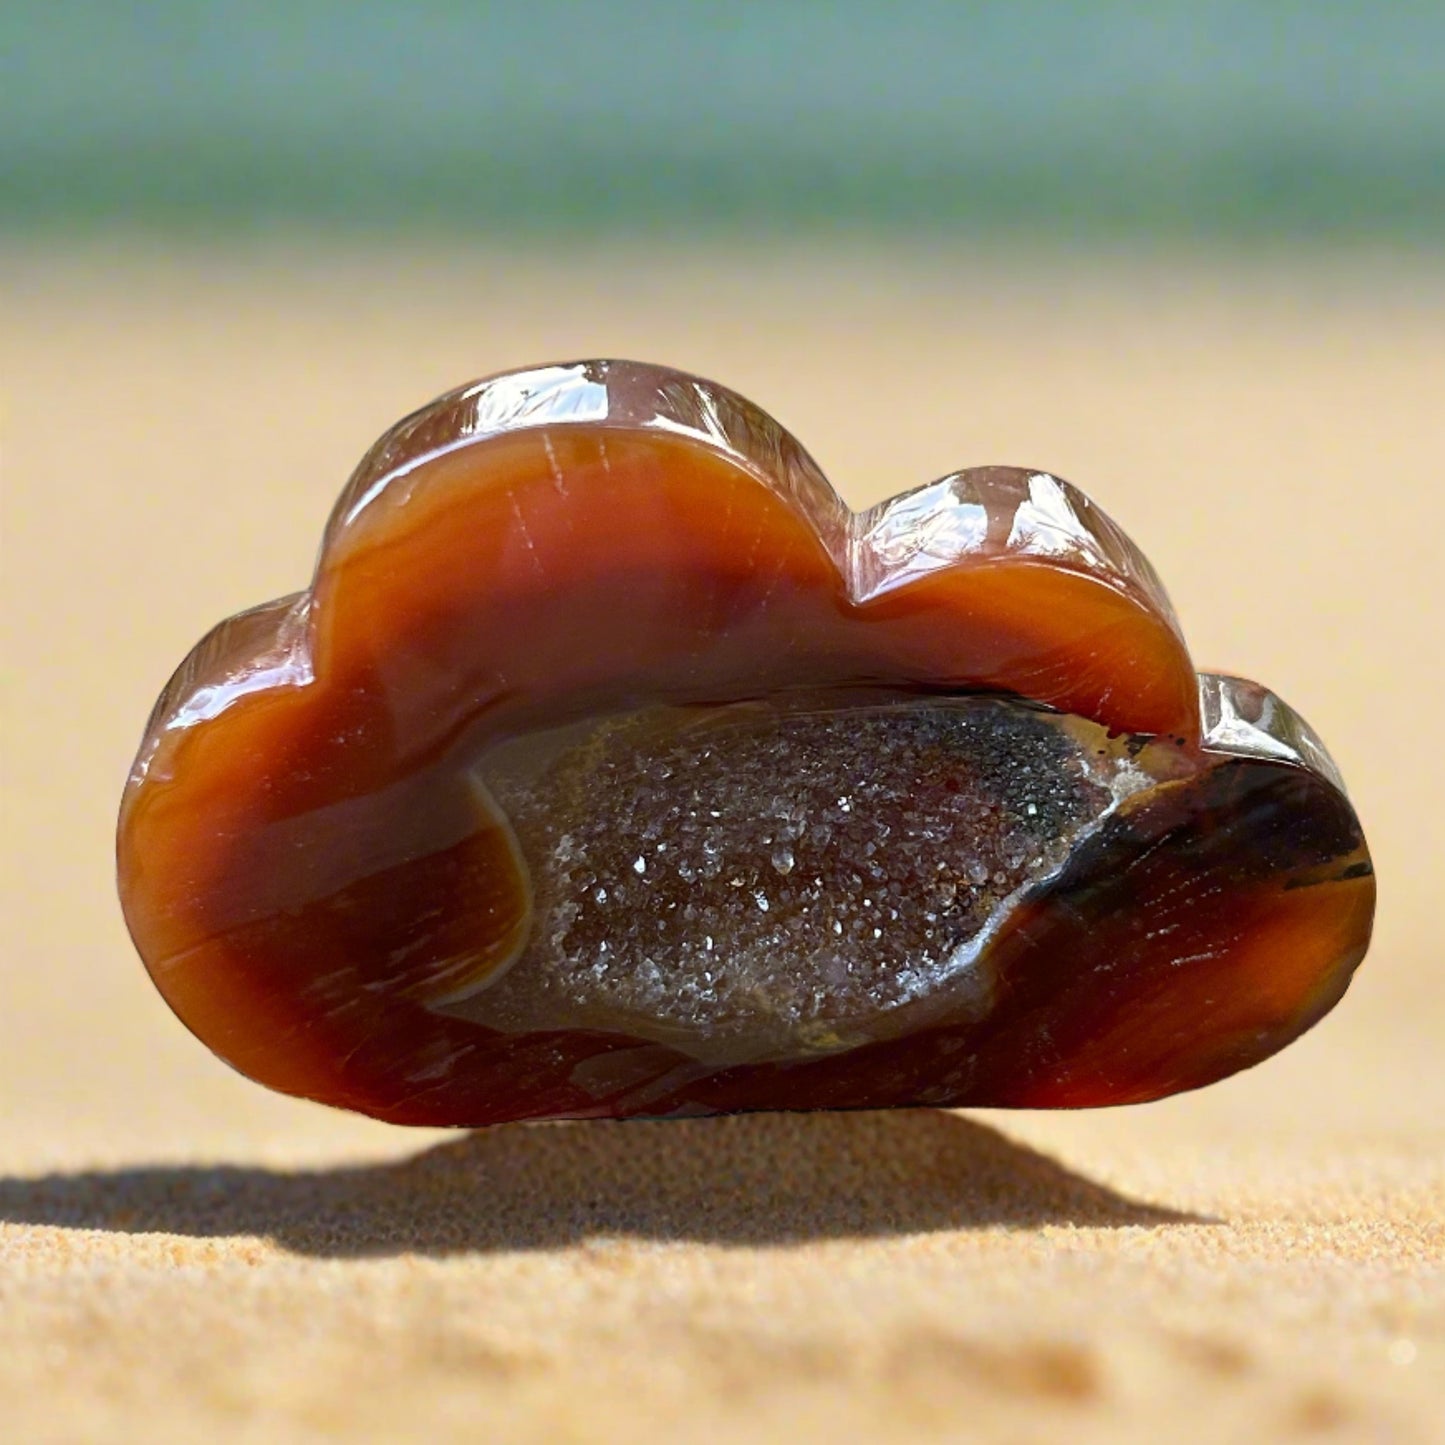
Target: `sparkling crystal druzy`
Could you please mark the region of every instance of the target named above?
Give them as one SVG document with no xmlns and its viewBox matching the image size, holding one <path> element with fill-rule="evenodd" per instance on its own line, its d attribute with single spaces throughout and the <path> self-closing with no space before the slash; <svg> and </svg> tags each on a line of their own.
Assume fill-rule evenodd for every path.
<svg viewBox="0 0 1445 1445">
<path fill-rule="evenodd" d="M 454 392 L 397 425 L 367 455 L 333 512 L 311 588 L 226 621 L 197 646 L 160 697 L 126 788 L 119 829 L 120 888 L 129 927 L 155 982 L 184 1023 L 234 1066 L 271 1087 L 402 1122 L 472 1125 L 511 1119 L 922 1104 L 1081 1106 L 1144 1100 L 1204 1084 L 1266 1058 L 1337 1002 L 1368 942 L 1375 888 L 1363 837 L 1331 761 L 1299 716 L 1255 683 L 1195 672 L 1159 580 L 1129 539 L 1070 485 L 1046 473 L 992 467 L 958 473 L 861 514 L 849 513 L 801 447 L 769 417 L 721 387 L 649 365 L 595 361 L 510 374 Z"/>
</svg>

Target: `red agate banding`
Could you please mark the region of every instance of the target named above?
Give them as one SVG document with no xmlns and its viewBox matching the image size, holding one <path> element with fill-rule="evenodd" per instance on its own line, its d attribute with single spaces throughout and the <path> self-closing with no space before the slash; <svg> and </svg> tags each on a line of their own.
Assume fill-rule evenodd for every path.
<svg viewBox="0 0 1445 1445">
<path fill-rule="evenodd" d="M 181 1019 L 219 1055 L 268 1086 L 401 1122 L 471 1125 L 514 1119 L 934 1103 L 1075 1106 L 1144 1100 L 1212 1081 L 1275 1052 L 1336 1002 L 1367 945 L 1375 895 L 1367 850 L 1332 763 L 1299 717 L 1254 683 L 1196 674 L 1158 578 L 1128 538 L 1072 486 L 1046 473 L 995 467 L 961 472 L 857 515 L 848 511 L 795 440 L 752 405 L 712 383 L 633 362 L 590 362 L 509 374 L 453 392 L 393 428 L 364 460 L 336 506 L 310 589 L 223 622 L 185 660 L 158 701 L 121 803 L 118 870 L 127 923 L 154 981 Z"/>
</svg>

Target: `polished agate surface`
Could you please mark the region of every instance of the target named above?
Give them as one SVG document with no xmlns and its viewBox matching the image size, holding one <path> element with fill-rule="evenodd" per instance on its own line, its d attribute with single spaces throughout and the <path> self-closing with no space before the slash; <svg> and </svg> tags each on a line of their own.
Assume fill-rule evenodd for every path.
<svg viewBox="0 0 1445 1445">
<path fill-rule="evenodd" d="M 713 383 L 636 362 L 585 362 L 513 373 L 455 391 L 393 427 L 363 460 L 332 513 L 311 587 L 223 622 L 183 662 L 154 709 L 121 803 L 120 892 L 133 938 L 156 984 L 181 1019 L 218 1054 L 267 1086 L 401 1122 L 470 1125 L 513 1119 L 925 1104 L 1080 1106 L 1147 1100 L 1210 1082 L 1271 1055 L 1340 998 L 1369 941 L 1375 883 L 1361 830 L 1324 746 L 1295 712 L 1257 683 L 1195 671 L 1159 578 L 1127 536 L 1070 484 L 1044 472 L 995 466 L 960 472 L 854 515 L 797 442 L 757 408 Z"/>
</svg>

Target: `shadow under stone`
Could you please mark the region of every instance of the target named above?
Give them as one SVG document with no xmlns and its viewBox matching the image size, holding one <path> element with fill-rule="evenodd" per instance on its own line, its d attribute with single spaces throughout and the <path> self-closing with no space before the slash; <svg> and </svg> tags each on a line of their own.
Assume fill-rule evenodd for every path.
<svg viewBox="0 0 1445 1445">
<path fill-rule="evenodd" d="M 0 1179 L 0 1221 L 76 1229 L 199 1237 L 260 1236 L 303 1255 L 340 1258 L 414 1253 L 438 1255 L 548 1248 L 609 1236 L 750 1246 L 973 1229 L 1026 1229 L 1052 1224 L 1111 1227 L 1210 1223 L 1207 1218 L 1130 1199 L 977 1122 L 943 1111 L 925 1109 L 850 1113 L 760 1114 L 687 1120 L 504 1125 L 460 1136 L 401 1162 L 297 1171 L 235 1166 L 163 1166 Z"/>
</svg>

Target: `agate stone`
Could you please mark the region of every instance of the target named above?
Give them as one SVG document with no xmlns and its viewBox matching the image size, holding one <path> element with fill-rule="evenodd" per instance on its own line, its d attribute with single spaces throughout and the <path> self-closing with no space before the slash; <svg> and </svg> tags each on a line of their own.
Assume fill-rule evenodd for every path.
<svg viewBox="0 0 1445 1445">
<path fill-rule="evenodd" d="M 120 889 L 132 935 L 157 985 L 184 1022 L 233 1065 L 272 1087 L 402 1122 L 472 1125 L 511 1119 L 923 1104 L 1073 1106 L 1140 1101 L 1209 1082 L 1274 1053 L 1336 1003 L 1367 946 L 1375 896 L 1368 853 L 1333 763 L 1302 719 L 1256 683 L 1195 673 L 1161 584 L 1133 543 L 1074 488 L 1049 474 L 1002 467 L 961 472 L 856 516 L 845 508 L 795 440 L 750 404 L 714 384 L 638 363 L 590 362 L 511 374 L 453 392 L 392 429 L 364 460 L 333 513 L 311 589 L 224 622 L 184 662 L 157 704 L 121 804 Z"/>
</svg>

